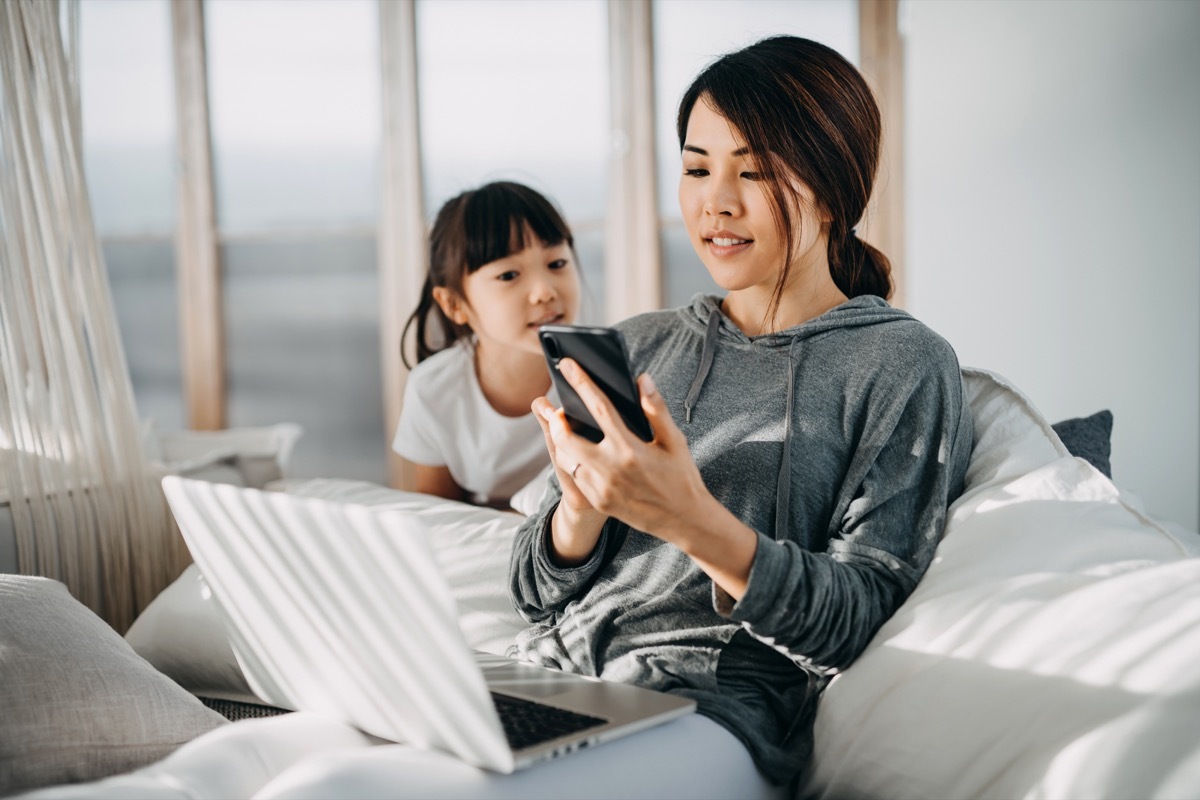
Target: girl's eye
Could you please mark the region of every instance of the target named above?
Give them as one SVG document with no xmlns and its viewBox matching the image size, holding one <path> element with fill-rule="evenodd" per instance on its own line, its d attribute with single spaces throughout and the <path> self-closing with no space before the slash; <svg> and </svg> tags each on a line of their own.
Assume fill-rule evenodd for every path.
<svg viewBox="0 0 1200 800">
<path fill-rule="evenodd" d="M 758 172 L 752 172 L 749 171 L 741 173 L 741 177 L 745 179 L 753 181 L 757 181 L 762 179 L 762 174 Z"/>
<path fill-rule="evenodd" d="M 684 174 L 691 177 L 696 177 L 696 178 L 708 176 L 709 172 L 708 170 L 700 168 L 696 168 L 692 169 L 685 169 Z"/>
<path fill-rule="evenodd" d="M 498 280 L 507 282 L 515 280 L 519 274 L 516 270 L 510 270 L 500 273 L 497 277 Z"/>
<path fill-rule="evenodd" d="M 567 267 L 568 263 L 567 259 L 558 259 L 553 261 L 548 265 L 549 269 L 554 270 L 559 270 L 563 269 Z"/>
</svg>

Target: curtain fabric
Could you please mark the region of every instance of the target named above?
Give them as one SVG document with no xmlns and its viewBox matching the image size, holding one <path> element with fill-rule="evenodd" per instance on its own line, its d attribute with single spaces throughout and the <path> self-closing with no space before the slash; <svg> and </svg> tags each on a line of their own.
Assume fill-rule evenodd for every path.
<svg viewBox="0 0 1200 800">
<path fill-rule="evenodd" d="M 16 533 L 19 571 L 62 580 L 78 599 L 123 633 L 144 606 L 183 569 L 188 560 L 142 448 L 136 406 L 105 270 L 92 219 L 82 162 L 81 119 L 75 54 L 77 6 L 70 4 L 64 27 L 58 0 L 0 0 L 0 514 L 6 500 Z"/>
</svg>

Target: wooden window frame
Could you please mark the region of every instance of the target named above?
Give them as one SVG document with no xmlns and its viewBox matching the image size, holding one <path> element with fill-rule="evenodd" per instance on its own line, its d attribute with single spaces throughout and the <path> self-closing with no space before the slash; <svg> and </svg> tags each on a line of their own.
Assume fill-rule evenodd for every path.
<svg viewBox="0 0 1200 800">
<path fill-rule="evenodd" d="M 415 0 L 379 0 L 383 117 L 381 201 L 378 230 L 378 260 L 380 287 L 380 340 L 386 442 L 390 485 L 410 490 L 415 487 L 415 467 L 392 451 L 390 440 L 398 425 L 408 371 L 401 358 L 401 339 L 407 310 L 414 307 L 422 289 L 427 267 L 426 228 L 421 164 Z"/>
<path fill-rule="evenodd" d="M 190 429 L 215 430 L 226 427 L 226 379 L 220 257 L 217 239 L 207 81 L 203 0 L 175 0 L 170 4 L 178 145 L 177 212 L 178 219 L 175 243 L 185 416 Z"/>
<path fill-rule="evenodd" d="M 860 235 L 887 255 L 892 265 L 892 277 L 895 289 L 891 301 L 894 306 L 903 307 L 906 299 L 905 284 L 904 119 L 904 45 L 900 25 L 900 0 L 859 0 L 860 68 L 875 94 L 881 112 L 883 133 L 880 164 L 872 197 L 860 228 Z"/>
</svg>

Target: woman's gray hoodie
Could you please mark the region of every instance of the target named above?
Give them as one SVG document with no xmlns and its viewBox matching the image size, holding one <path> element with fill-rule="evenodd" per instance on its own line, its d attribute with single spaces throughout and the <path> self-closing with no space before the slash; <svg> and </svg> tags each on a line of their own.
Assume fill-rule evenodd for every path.
<svg viewBox="0 0 1200 800">
<path fill-rule="evenodd" d="M 848 666 L 912 590 L 932 559 L 950 502 L 960 493 L 973 439 L 957 358 L 948 343 L 920 322 L 873 295 L 855 298 L 814 319 L 779 333 L 747 338 L 721 311 L 716 297 L 696 296 L 689 307 L 640 315 L 620 324 L 635 372 L 651 374 L 688 443 L 708 490 L 759 536 L 747 590 L 736 603 L 677 548 L 610 517 L 590 560 L 576 567 L 557 567 L 549 558 L 545 531 L 562 492 L 554 479 L 546 503 L 518 530 L 512 555 L 511 592 L 517 610 L 534 625 L 519 635 L 514 653 L 537 663 L 695 698 L 699 709 L 742 739 L 766 777 L 784 783 L 808 763 L 816 699 L 833 673 Z"/>
</svg>

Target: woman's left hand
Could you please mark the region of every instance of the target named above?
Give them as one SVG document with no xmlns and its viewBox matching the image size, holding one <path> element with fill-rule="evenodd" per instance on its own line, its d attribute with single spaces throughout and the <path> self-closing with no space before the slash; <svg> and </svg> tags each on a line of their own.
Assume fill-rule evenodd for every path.
<svg viewBox="0 0 1200 800">
<path fill-rule="evenodd" d="M 704 508 L 707 500 L 715 502 L 705 486 L 689 450 L 686 438 L 674 422 L 650 375 L 644 374 L 638 379 L 641 405 L 654 433 L 653 442 L 644 442 L 628 428 L 608 398 L 572 359 L 564 359 L 558 364 L 561 372 L 583 401 L 604 434 L 601 442 L 593 443 L 570 430 L 561 414 L 555 414 L 550 421 L 550 432 L 556 451 L 566 462 L 580 465 L 574 472 L 574 482 L 594 508 L 637 529 L 677 543 L 677 537 L 695 528 L 687 524 L 688 517 Z"/>
</svg>

